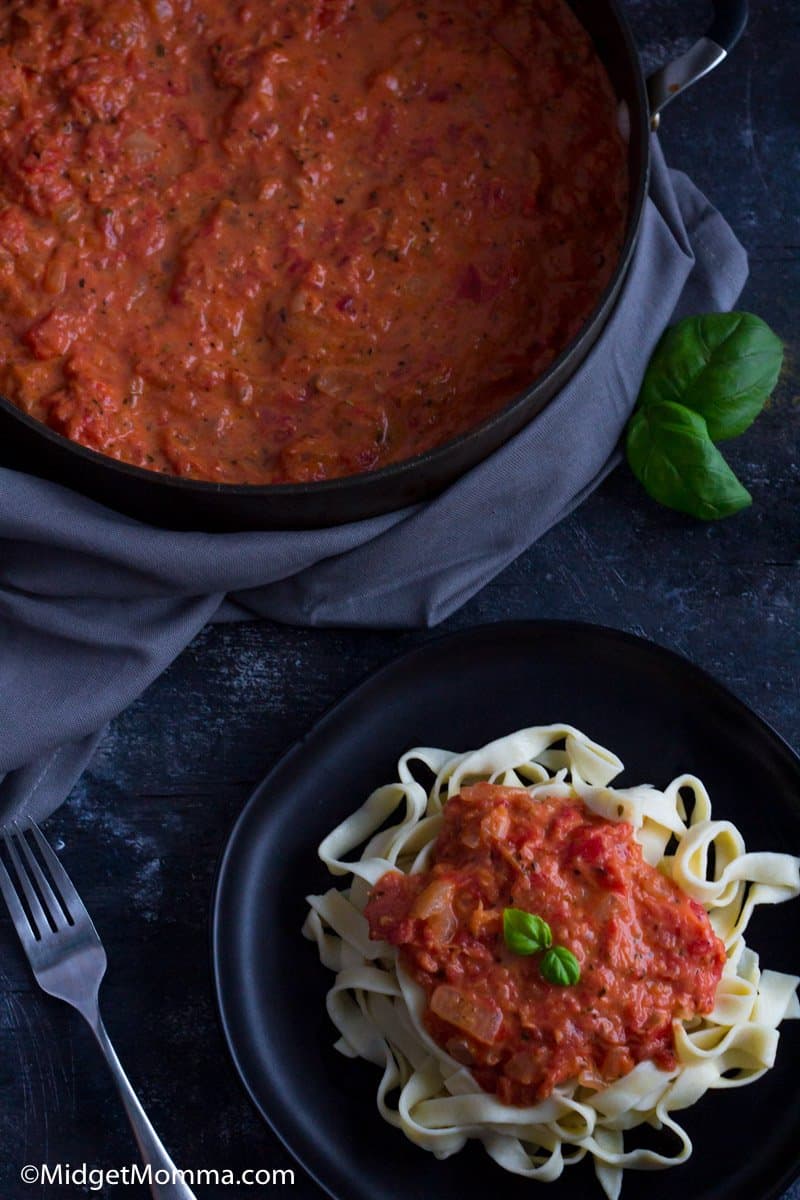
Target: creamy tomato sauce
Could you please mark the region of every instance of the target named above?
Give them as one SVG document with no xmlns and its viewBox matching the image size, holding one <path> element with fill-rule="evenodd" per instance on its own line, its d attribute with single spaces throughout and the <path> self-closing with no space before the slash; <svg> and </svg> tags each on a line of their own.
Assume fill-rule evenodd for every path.
<svg viewBox="0 0 800 1200">
<path fill-rule="evenodd" d="M 508 1104 L 527 1105 L 547 1096 L 558 1083 L 574 1079 L 591 1088 L 602 1088 L 647 1058 L 666 1070 L 676 1066 L 672 1021 L 711 1011 L 726 954 L 703 908 L 644 860 L 630 825 L 600 819 L 577 799 L 531 799 L 526 790 L 478 783 L 448 801 L 430 869 L 416 875 L 388 872 L 374 887 L 366 910 L 371 936 L 399 946 L 402 962 L 427 995 L 424 1023 L 434 1040 L 469 1069 L 480 1086 Z M 569 948 L 579 961 L 582 976 L 575 986 L 551 985 L 541 975 L 538 956 L 519 956 L 506 947 L 503 934 L 503 908 L 514 907 L 539 915 L 552 927 L 553 943 Z"/>
<path fill-rule="evenodd" d="M 0 10 L 0 390 L 23 409 L 73 440 L 129 463 L 193 478 L 254 483 L 314 480 L 360 472 L 412 456 L 478 424 L 543 370 L 585 322 L 618 261 L 626 207 L 626 168 L 611 86 L 587 36 L 563 0 L 424 0 L 5 0 Z"/>
</svg>

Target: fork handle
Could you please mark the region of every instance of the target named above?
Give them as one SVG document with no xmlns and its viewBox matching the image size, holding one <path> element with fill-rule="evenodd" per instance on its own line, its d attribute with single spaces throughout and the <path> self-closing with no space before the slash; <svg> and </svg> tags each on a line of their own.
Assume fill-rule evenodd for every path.
<svg viewBox="0 0 800 1200">
<path fill-rule="evenodd" d="M 176 1177 L 176 1167 L 162 1143 L 145 1112 L 122 1066 L 98 1012 L 91 1015 L 84 1013 L 105 1056 L 129 1119 L 144 1164 L 152 1166 L 153 1178 L 150 1185 L 154 1200 L 196 1200 L 195 1194 L 183 1181 Z M 168 1173 L 170 1181 L 166 1183 L 155 1183 L 155 1176 L 158 1171 Z"/>
</svg>

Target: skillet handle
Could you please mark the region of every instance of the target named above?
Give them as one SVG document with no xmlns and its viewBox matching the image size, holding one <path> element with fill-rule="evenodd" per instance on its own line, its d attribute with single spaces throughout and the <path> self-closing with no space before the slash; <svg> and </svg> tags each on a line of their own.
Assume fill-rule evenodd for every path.
<svg viewBox="0 0 800 1200">
<path fill-rule="evenodd" d="M 651 118 L 651 126 L 654 130 L 659 127 L 661 110 L 676 96 L 712 70 L 725 59 L 744 31 L 748 17 L 748 0 L 715 0 L 715 14 L 711 25 L 705 36 L 695 43 L 684 55 L 660 68 L 647 78 L 647 88 Z"/>
</svg>

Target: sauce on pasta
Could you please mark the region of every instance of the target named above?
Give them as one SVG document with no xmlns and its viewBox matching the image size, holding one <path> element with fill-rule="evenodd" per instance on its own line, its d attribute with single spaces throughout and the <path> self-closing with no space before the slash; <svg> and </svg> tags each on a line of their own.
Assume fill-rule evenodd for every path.
<svg viewBox="0 0 800 1200">
<path fill-rule="evenodd" d="M 432 1038 L 458 1061 L 468 1066 L 479 1085 L 505 1103 L 525 1106 L 548 1096 L 557 1084 L 573 1079 L 590 1088 L 602 1088 L 647 1058 L 668 1071 L 676 1066 L 671 1022 L 710 1012 L 725 960 L 725 946 L 715 934 L 704 908 L 644 860 L 630 824 L 601 819 L 575 798 L 532 799 L 525 790 L 479 782 L 448 800 L 429 870 L 415 874 L 387 873 L 375 885 L 365 911 L 372 937 L 399 946 L 402 963 L 426 994 L 425 1025 Z M 503 911 L 507 906 L 540 915 L 551 927 L 554 941 L 571 950 L 580 964 L 580 981 L 573 986 L 558 986 L 543 978 L 537 957 L 515 954 L 504 944 Z"/>
<path fill-rule="evenodd" d="M 616 99 L 590 40 L 564 0 L 425 0 L 232 0 L 20 0 L 0 8 L 0 389 L 22 409 L 78 442 L 129 463 L 183 476 L 231 483 L 297 482 L 353 474 L 407 458 L 475 426 L 540 374 L 585 323 L 615 267 L 623 235 L 627 190 L 624 144 L 616 128 Z"/>
</svg>

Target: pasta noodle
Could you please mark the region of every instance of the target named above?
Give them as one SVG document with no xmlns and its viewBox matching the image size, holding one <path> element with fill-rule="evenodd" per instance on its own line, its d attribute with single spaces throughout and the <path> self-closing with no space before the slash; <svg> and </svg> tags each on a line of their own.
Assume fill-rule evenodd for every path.
<svg viewBox="0 0 800 1200">
<path fill-rule="evenodd" d="M 660 1169 L 684 1163 L 693 1150 L 690 1139 L 673 1114 L 695 1103 L 709 1089 L 738 1087 L 758 1079 L 775 1061 L 780 1021 L 800 1015 L 796 991 L 798 977 L 760 969 L 758 957 L 743 941 L 754 906 L 782 902 L 800 894 L 800 859 L 783 853 L 747 853 L 742 836 L 731 822 L 712 819 L 710 798 L 700 779 L 688 774 L 674 779 L 662 792 L 649 784 L 616 790 L 609 785 L 624 767 L 616 756 L 567 724 L 527 728 L 461 755 L 434 748 L 413 748 L 399 759 L 397 781 L 379 789 L 322 841 L 318 853 L 332 875 L 349 877 L 349 887 L 308 898 L 310 910 L 302 932 L 316 943 L 322 963 L 336 975 L 327 997 L 327 1010 L 340 1035 L 335 1047 L 345 1056 L 364 1058 L 383 1069 L 376 1098 L 380 1114 L 416 1144 L 443 1159 L 459 1151 L 469 1138 L 480 1139 L 489 1155 L 506 1170 L 541 1181 L 557 1180 L 564 1168 L 591 1154 L 599 1181 L 609 1200 L 619 1197 L 623 1168 Z M 396 946 L 371 939 L 364 909 L 372 886 L 391 868 L 407 873 L 426 869 L 441 824 L 443 805 L 467 783 L 482 781 L 527 788 L 531 796 L 576 796 L 603 819 L 630 822 L 647 862 L 672 878 L 688 896 L 702 904 L 727 953 L 712 1012 L 688 1022 L 672 1022 L 678 1067 L 669 1072 L 646 1060 L 599 1092 L 573 1082 L 558 1086 L 547 1099 L 526 1108 L 507 1105 L 480 1089 L 468 1070 L 433 1041 L 422 1023 L 426 995 L 398 961 Z M 625 1133 L 642 1124 L 671 1131 L 677 1142 L 673 1153 L 624 1146 Z M 421 767 L 436 776 L 429 789 L 416 777 Z M 345 858 L 366 842 L 358 859 Z"/>
</svg>

